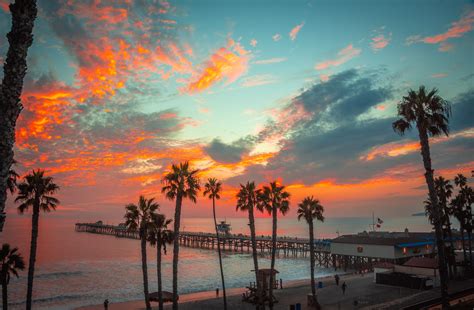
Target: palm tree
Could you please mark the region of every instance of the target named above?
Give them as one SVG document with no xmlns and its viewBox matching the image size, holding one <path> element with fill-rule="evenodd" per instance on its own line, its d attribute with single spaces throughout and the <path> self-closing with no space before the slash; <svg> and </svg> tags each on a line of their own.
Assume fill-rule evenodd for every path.
<svg viewBox="0 0 474 310">
<path fill-rule="evenodd" d="M 442 134 L 449 135 L 448 119 L 450 115 L 450 105 L 442 98 L 437 93 L 437 89 L 433 89 L 428 94 L 424 86 L 420 86 L 418 92 L 411 89 L 398 105 L 398 114 L 401 118 L 395 121 L 392 126 L 396 132 L 402 135 L 415 124 L 418 130 L 419 137 L 421 148 L 421 153 L 425 170 L 425 178 L 429 191 L 429 195 L 433 208 L 434 225 L 436 237 L 440 270 L 441 290 L 443 309 L 448 307 L 448 294 L 447 290 L 448 282 L 443 236 L 442 235 L 442 225 L 437 195 L 434 182 L 429 143 L 429 136 L 438 136 Z"/>
<path fill-rule="evenodd" d="M 53 178 L 44 175 L 44 170 L 33 170 L 33 171 L 24 177 L 24 181 L 18 185 L 18 195 L 14 201 L 21 203 L 18 208 L 19 213 L 24 214 L 31 206 L 33 210 L 32 219 L 32 227 L 28 273 L 28 283 L 27 292 L 26 309 L 30 310 L 32 305 L 32 297 L 34 273 L 36 257 L 37 242 L 38 234 L 38 224 L 40 211 L 49 212 L 56 209 L 57 205 L 59 204 L 59 200 L 52 196 L 54 194 L 59 190 L 59 186 L 53 182 Z"/>
<path fill-rule="evenodd" d="M 175 200 L 174 236 L 173 255 L 173 310 L 178 310 L 178 294 L 177 290 L 178 282 L 178 267 L 179 245 L 179 234 L 180 226 L 181 208 L 183 199 L 187 198 L 196 204 L 197 193 L 200 189 L 199 180 L 197 176 L 198 170 L 191 170 L 188 162 L 172 165 L 171 169 L 164 177 L 162 181 L 163 184 L 162 191 L 169 200 Z"/>
<path fill-rule="evenodd" d="M 14 170 L 13 165 L 15 165 L 17 163 L 14 159 L 13 162 L 12 166 L 9 171 L 8 176 L 7 183 L 7 187 L 11 194 L 13 194 L 15 191 L 17 187 L 17 181 L 19 177 L 18 173 Z"/>
<path fill-rule="evenodd" d="M 320 203 L 318 199 L 314 199 L 312 195 L 311 197 L 307 196 L 301 203 L 299 203 L 297 212 L 298 220 L 305 219 L 309 226 L 310 255 L 311 281 L 311 287 L 313 299 L 313 305 L 318 304 L 316 295 L 314 273 L 315 266 L 314 247 L 314 219 L 324 223 L 324 207 Z"/>
<path fill-rule="evenodd" d="M 125 222 L 126 227 L 131 231 L 138 231 L 141 242 L 141 247 L 142 267 L 144 291 L 146 308 L 147 310 L 151 309 L 149 298 L 147 266 L 147 258 L 146 245 L 148 233 L 152 228 L 152 218 L 155 211 L 159 209 L 159 204 L 154 201 L 154 198 L 148 199 L 140 195 L 138 205 L 132 204 L 126 205 Z"/>
<path fill-rule="evenodd" d="M 11 249 L 9 244 L 3 244 L 0 253 L 0 260 L 1 264 L 0 269 L 0 282 L 2 286 L 2 291 L 3 309 L 7 310 L 8 306 L 8 294 L 7 287 L 9 283 L 11 275 L 12 274 L 18 278 L 18 270 L 24 270 L 25 264 L 22 256 L 17 252 L 18 248 Z"/>
<path fill-rule="evenodd" d="M 162 248 L 165 255 L 167 251 L 166 244 L 171 244 L 173 241 L 173 232 L 167 229 L 167 226 L 173 221 L 170 219 L 166 219 L 165 215 L 156 213 L 152 217 L 152 228 L 149 232 L 148 240 L 152 246 L 156 246 L 157 254 L 157 282 L 158 286 L 159 306 L 159 310 L 163 310 L 164 308 L 162 292 L 162 286 L 161 263 L 162 259 L 161 252 Z"/>
<path fill-rule="evenodd" d="M 470 257 L 469 255 L 470 268 L 472 268 L 473 259 L 472 256 L 472 244 L 471 239 L 474 221 L 471 206 L 474 200 L 474 192 L 472 188 L 467 185 L 467 179 L 463 174 L 458 174 L 455 178 L 455 185 L 460 188 L 457 198 L 461 208 L 461 225 L 468 234 L 468 242 Z M 463 244 L 464 246 L 464 239 Z"/>
<path fill-rule="evenodd" d="M 247 182 L 245 185 L 240 184 L 240 189 L 236 196 L 237 200 L 236 210 L 239 210 L 248 213 L 249 221 L 250 234 L 252 247 L 252 251 L 254 264 L 254 268 L 256 280 L 256 285 L 259 298 L 261 299 L 263 293 L 258 280 L 258 259 L 256 239 L 255 223 L 254 214 L 254 209 L 259 203 L 260 190 L 256 189 L 254 182 Z M 260 306 L 261 300 L 258 301 L 258 306 Z"/>
<path fill-rule="evenodd" d="M 269 183 L 269 186 L 264 186 L 260 196 L 261 205 L 268 213 L 272 215 L 272 243 L 271 264 L 270 281 L 269 296 L 270 298 L 269 303 L 270 309 L 273 309 L 273 289 L 275 262 L 276 249 L 277 233 L 277 215 L 278 211 L 284 216 L 289 210 L 289 200 L 290 194 L 283 189 L 286 187 L 278 185 L 276 181 Z"/>
<path fill-rule="evenodd" d="M 222 189 L 221 184 L 216 178 L 209 178 L 205 185 L 205 189 L 203 195 L 212 199 L 213 207 L 213 215 L 214 221 L 217 240 L 217 244 L 219 260 L 220 269 L 223 292 L 224 309 L 227 310 L 227 304 L 225 284 L 223 268 L 222 261 L 220 245 L 220 241 L 219 232 L 217 228 L 217 224 L 215 208 L 215 200 L 220 198 L 220 193 Z"/>
<path fill-rule="evenodd" d="M 14 153 L 13 149 L 15 141 L 15 127 L 17 119 L 23 107 L 20 100 L 23 86 L 24 77 L 27 71 L 27 52 L 33 41 L 33 29 L 34 23 L 37 13 L 36 0 L 17 0 L 9 6 L 12 16 L 12 25 L 11 30 L 7 35 L 9 46 L 3 69 L 4 70 L 3 79 L 0 85 L 0 233 L 3 229 L 5 214 L 5 207 L 9 173 L 13 162 Z"/>
</svg>

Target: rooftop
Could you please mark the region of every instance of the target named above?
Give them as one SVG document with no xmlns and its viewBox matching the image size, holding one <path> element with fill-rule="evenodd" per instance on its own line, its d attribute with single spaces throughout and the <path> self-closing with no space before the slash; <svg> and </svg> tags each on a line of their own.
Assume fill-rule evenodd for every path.
<svg viewBox="0 0 474 310">
<path fill-rule="evenodd" d="M 411 267 L 426 268 L 433 269 L 437 269 L 438 267 L 438 262 L 435 258 L 419 257 L 413 257 L 403 264 L 403 266 Z"/>
</svg>

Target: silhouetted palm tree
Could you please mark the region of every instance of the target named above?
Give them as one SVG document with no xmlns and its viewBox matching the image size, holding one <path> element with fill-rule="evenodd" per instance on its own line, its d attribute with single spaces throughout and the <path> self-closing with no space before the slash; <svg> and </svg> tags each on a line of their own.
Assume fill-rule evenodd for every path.
<svg viewBox="0 0 474 310">
<path fill-rule="evenodd" d="M 402 135 L 415 124 L 418 130 L 419 137 L 421 148 L 421 153 L 425 170 L 425 178 L 429 192 L 429 196 L 433 206 L 433 214 L 437 245 L 440 270 L 441 289 L 442 301 L 443 307 L 448 307 L 448 300 L 447 289 L 448 281 L 443 237 L 442 234 L 442 225 L 438 201 L 435 188 L 430 152 L 429 141 L 429 136 L 438 136 L 444 133 L 448 136 L 449 130 L 448 123 L 448 119 L 450 115 L 450 105 L 442 98 L 437 93 L 437 89 L 434 89 L 427 93 L 424 86 L 420 86 L 419 91 L 410 90 L 398 105 L 398 114 L 401 118 L 393 123 L 393 128 L 398 134 Z"/>
<path fill-rule="evenodd" d="M 162 285 L 161 264 L 162 258 L 161 253 L 162 249 L 165 255 L 167 251 L 166 244 L 171 244 L 173 241 L 173 232 L 167 229 L 168 225 L 173 221 L 170 219 L 166 219 L 165 215 L 156 213 L 152 215 L 152 228 L 149 232 L 148 240 L 152 246 L 156 246 L 157 254 L 157 277 L 159 305 L 159 310 L 163 310 L 164 306 L 162 292 Z"/>
<path fill-rule="evenodd" d="M 215 200 L 220 198 L 220 193 L 222 190 L 221 183 L 215 178 L 209 178 L 205 185 L 205 189 L 203 195 L 212 199 L 213 207 L 213 214 L 215 230 L 216 232 L 219 261 L 223 293 L 224 309 L 227 310 L 227 302 L 226 295 L 225 282 L 221 255 L 220 242 L 219 232 L 217 226 L 216 214 L 215 209 Z"/>
<path fill-rule="evenodd" d="M 467 179 L 463 174 L 459 174 L 454 178 L 455 185 L 460 188 L 458 195 L 455 197 L 460 205 L 461 211 L 460 213 L 462 222 L 461 225 L 468 234 L 468 243 L 470 256 L 469 257 L 469 266 L 471 269 L 473 264 L 472 249 L 472 244 L 471 239 L 473 228 L 474 221 L 472 211 L 472 204 L 474 201 L 474 192 L 472 188 L 467 185 Z M 464 239 L 463 242 L 464 245 Z"/>
<path fill-rule="evenodd" d="M 14 171 L 13 165 L 15 165 L 17 163 L 14 159 L 13 162 L 12 166 L 9 171 L 8 176 L 7 183 L 7 187 L 11 194 L 13 194 L 15 191 L 17 187 L 17 181 L 19 177 L 19 176 L 15 170 Z"/>
<path fill-rule="evenodd" d="M 172 165 L 171 169 L 164 177 L 162 181 L 163 185 L 162 189 L 162 193 L 165 193 L 166 198 L 170 200 L 175 200 L 174 236 L 173 255 L 173 310 L 178 310 L 178 294 L 177 290 L 178 282 L 178 267 L 179 245 L 180 222 L 182 201 L 187 198 L 196 204 L 197 193 L 200 189 L 199 180 L 197 176 L 198 170 L 191 170 L 188 162 Z"/>
<path fill-rule="evenodd" d="M 264 186 L 260 196 L 260 201 L 262 206 L 268 213 L 272 215 L 272 243 L 271 264 L 270 283 L 269 296 L 270 298 L 269 303 L 270 309 L 273 309 L 273 289 L 274 277 L 275 275 L 273 271 L 275 268 L 276 242 L 277 240 L 277 213 L 279 212 L 284 216 L 289 210 L 289 200 L 290 194 L 283 189 L 286 187 L 278 185 L 276 181 L 269 183 L 269 186 Z"/>
<path fill-rule="evenodd" d="M 159 204 L 154 201 L 154 198 L 148 199 L 140 195 L 138 205 L 131 204 L 126 205 L 125 222 L 126 227 L 131 231 L 138 231 L 141 242 L 141 247 L 142 267 L 145 302 L 147 310 L 151 309 L 149 298 L 147 266 L 147 256 L 146 245 L 148 233 L 152 228 L 153 224 L 152 218 L 155 211 L 159 209 Z"/>
<path fill-rule="evenodd" d="M 0 260 L 1 264 L 0 269 L 0 282 L 2 286 L 2 291 L 3 309 L 7 310 L 8 306 L 8 294 L 7 287 L 9 283 L 12 274 L 13 275 L 19 278 L 18 270 L 24 270 L 25 264 L 22 256 L 17 252 L 18 248 L 11 249 L 9 244 L 3 244 L 0 250 Z"/>
<path fill-rule="evenodd" d="M 32 227 L 29 264 L 28 269 L 28 283 L 27 292 L 26 309 L 30 310 L 32 305 L 32 295 L 34 274 L 36 255 L 38 232 L 38 224 L 40 211 L 49 212 L 55 209 L 59 203 L 59 200 L 52 196 L 54 194 L 59 190 L 59 186 L 54 183 L 52 177 L 48 177 L 44 175 L 44 170 L 33 170 L 33 171 L 24 177 L 24 181 L 18 185 L 18 195 L 14 201 L 22 203 L 18 206 L 18 211 L 22 214 L 27 211 L 30 206 L 33 210 L 32 219 Z"/>
<path fill-rule="evenodd" d="M 310 255 L 311 281 L 311 287 L 313 299 L 313 305 L 316 305 L 318 303 L 316 294 L 315 285 L 314 272 L 315 268 L 314 233 L 314 220 L 324 222 L 324 207 L 320 203 L 318 199 L 314 199 L 313 195 L 312 197 L 307 196 L 300 204 L 299 203 L 297 212 L 298 220 L 305 219 L 309 226 Z"/>
<path fill-rule="evenodd" d="M 17 119 L 23 107 L 20 100 L 23 86 L 24 77 L 27 71 L 27 52 L 33 41 L 33 26 L 37 13 L 36 0 L 18 0 L 9 5 L 12 16 L 12 25 L 11 30 L 7 35 L 9 46 L 3 68 L 4 72 L 2 81 L 0 84 L 0 233 L 3 229 L 5 215 L 4 211 L 5 207 L 8 182 L 9 172 L 13 163 L 14 153 L 13 149 L 15 141 L 15 127 Z"/>
<path fill-rule="evenodd" d="M 240 189 L 236 196 L 237 200 L 236 210 L 239 210 L 248 213 L 250 233 L 254 266 L 255 276 L 258 296 L 261 300 L 262 288 L 260 286 L 258 279 L 258 269 L 259 271 L 257 250 L 255 224 L 254 210 L 259 204 L 260 190 L 256 189 L 254 182 L 247 182 L 245 185 L 240 184 Z M 258 300 L 258 305 L 259 307 L 262 301 Z"/>
</svg>

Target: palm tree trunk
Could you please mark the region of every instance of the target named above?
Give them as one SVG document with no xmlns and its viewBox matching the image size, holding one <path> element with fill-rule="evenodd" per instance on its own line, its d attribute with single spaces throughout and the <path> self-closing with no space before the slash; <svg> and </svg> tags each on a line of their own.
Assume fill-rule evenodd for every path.
<svg viewBox="0 0 474 310">
<path fill-rule="evenodd" d="M 39 200 L 37 197 L 35 200 L 35 204 L 33 207 L 32 226 L 32 230 L 30 248 L 30 252 L 28 272 L 27 298 L 26 303 L 26 309 L 31 310 L 32 304 L 32 300 L 33 284 L 35 264 L 36 258 L 37 242 L 38 234 L 39 212 Z"/>
<path fill-rule="evenodd" d="M 273 288 L 274 280 L 275 258 L 276 252 L 277 224 L 277 209 L 275 203 L 273 203 L 272 210 L 272 246 L 271 266 L 270 279 L 269 296 L 270 300 L 269 301 L 269 305 L 270 309 L 273 309 Z"/>
<path fill-rule="evenodd" d="M 467 262 L 467 254 L 465 242 L 464 237 L 464 231 L 463 226 L 461 223 L 460 228 L 462 243 L 463 253 L 464 261 L 465 265 Z"/>
<path fill-rule="evenodd" d="M 2 283 L 2 298 L 3 310 L 7 310 L 8 308 L 8 296 L 7 287 L 7 283 Z"/>
<path fill-rule="evenodd" d="M 161 258 L 162 238 L 162 233 L 160 230 L 157 235 L 157 280 L 158 286 L 159 306 L 159 310 L 163 310 L 164 308 L 162 289 L 162 285 L 161 264 Z"/>
<path fill-rule="evenodd" d="M 427 132 L 425 128 L 418 128 L 421 148 L 421 153 L 425 170 L 425 179 L 428 187 L 430 199 L 432 203 L 433 214 L 438 255 L 439 268 L 440 274 L 442 304 L 443 308 L 449 308 L 448 297 L 448 279 L 447 275 L 445 253 L 444 248 L 445 248 L 442 231 L 439 206 L 434 182 L 433 173 L 431 162 L 429 142 Z M 418 122 L 419 125 L 421 122 Z"/>
<path fill-rule="evenodd" d="M 451 255 L 450 255 L 453 268 L 453 276 L 455 279 L 457 275 L 456 260 L 455 247 L 452 234 L 451 224 L 449 216 L 447 214 L 447 227 L 450 240 L 451 251 Z"/>
<path fill-rule="evenodd" d="M 179 242 L 179 237 L 181 209 L 182 201 L 182 197 L 179 193 L 176 198 L 174 225 L 173 260 L 173 305 L 172 310 L 178 310 L 178 276 Z"/>
<path fill-rule="evenodd" d="M 469 244 L 468 242 L 469 252 L 469 259 L 470 263 L 469 268 L 473 269 L 472 268 L 473 263 L 472 250 L 472 246 L 471 231 L 468 230 L 468 240 Z"/>
<path fill-rule="evenodd" d="M 8 174 L 12 164 L 14 155 L 13 148 L 15 141 L 15 127 L 17 119 L 22 109 L 20 98 L 23 86 L 23 81 L 27 68 L 27 52 L 33 41 L 33 34 L 32 34 L 34 23 L 37 13 L 36 0 L 17 0 L 14 4 L 10 4 L 10 8 L 12 15 L 12 25 L 10 33 L 7 36 L 9 43 L 9 47 L 4 65 L 4 71 L 3 80 L 0 84 L 0 233 L 3 229 L 5 218 L 5 208 L 7 189 L 7 184 Z"/>
<path fill-rule="evenodd" d="M 146 233 L 142 231 L 141 242 L 141 246 L 142 266 L 143 279 L 144 291 L 146 308 L 147 310 L 151 310 L 151 307 L 149 299 L 148 277 L 147 270 L 147 262 L 146 241 Z"/>
<path fill-rule="evenodd" d="M 311 290 L 313 298 L 313 305 L 315 305 L 317 299 L 316 294 L 315 283 L 314 272 L 315 268 L 314 247 L 314 230 L 312 218 L 309 222 L 309 231 L 310 251 L 310 259 L 311 279 Z"/>
<path fill-rule="evenodd" d="M 257 247 L 256 240 L 255 223 L 254 219 L 253 206 L 250 206 L 250 207 L 248 211 L 249 215 L 249 223 L 251 236 L 252 250 L 254 265 L 256 280 L 257 294 L 258 292 L 259 299 L 261 299 L 262 292 L 260 286 L 258 279 L 258 271 L 259 269 L 258 264 Z M 259 300 L 258 303 L 257 308 L 260 306 L 261 300 Z"/>
<path fill-rule="evenodd" d="M 224 308 L 226 310 L 227 310 L 227 304 L 226 293 L 224 276 L 222 260 L 221 253 L 219 232 L 217 228 L 217 224 L 215 208 L 215 199 L 213 196 L 213 213 L 215 228 L 217 240 L 217 244 L 219 260 L 220 269 L 222 285 L 223 292 Z"/>
</svg>

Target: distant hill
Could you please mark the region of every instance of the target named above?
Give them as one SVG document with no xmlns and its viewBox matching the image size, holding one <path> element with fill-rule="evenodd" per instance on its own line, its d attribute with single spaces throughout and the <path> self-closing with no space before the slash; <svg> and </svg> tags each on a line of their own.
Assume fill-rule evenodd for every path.
<svg viewBox="0 0 474 310">
<path fill-rule="evenodd" d="M 411 215 L 413 216 L 425 216 L 425 213 L 423 212 L 418 212 L 420 213 L 415 213 Z"/>
</svg>

